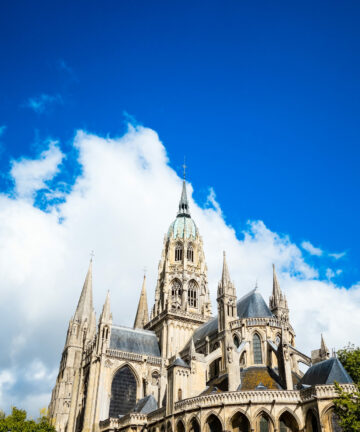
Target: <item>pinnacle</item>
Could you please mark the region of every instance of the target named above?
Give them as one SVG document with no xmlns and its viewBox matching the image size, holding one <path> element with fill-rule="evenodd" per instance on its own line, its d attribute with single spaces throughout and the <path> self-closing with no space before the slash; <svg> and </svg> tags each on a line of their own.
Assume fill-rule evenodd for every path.
<svg viewBox="0 0 360 432">
<path fill-rule="evenodd" d="M 143 283 L 139 301 L 136 315 L 134 324 L 134 328 L 144 328 L 144 326 L 148 323 L 149 319 L 146 288 L 146 275 L 144 275 Z"/>
<path fill-rule="evenodd" d="M 111 319 L 112 318 L 110 306 L 110 292 L 108 289 L 104 305 L 103 306 L 102 312 L 100 317 L 100 321 L 107 321 Z"/>
<path fill-rule="evenodd" d="M 273 295 L 274 299 L 276 298 L 280 298 L 282 294 L 281 291 L 279 283 L 277 278 L 276 269 L 275 271 L 275 266 L 273 263 Z"/>
<path fill-rule="evenodd" d="M 223 255 L 223 261 L 222 278 L 222 282 L 223 284 L 231 282 L 228 268 L 226 258 L 226 253 L 224 250 Z"/>
</svg>

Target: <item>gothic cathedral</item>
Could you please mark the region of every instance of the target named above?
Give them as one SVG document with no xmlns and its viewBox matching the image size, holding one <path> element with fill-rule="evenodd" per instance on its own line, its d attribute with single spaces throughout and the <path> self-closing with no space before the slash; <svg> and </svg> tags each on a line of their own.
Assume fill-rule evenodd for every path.
<svg viewBox="0 0 360 432">
<path fill-rule="evenodd" d="M 49 407 L 49 415 L 58 432 L 217 432 L 224 431 L 253 432 L 338 432 L 339 428 L 333 409 L 333 400 L 336 395 L 334 380 L 352 392 L 353 383 L 337 358 L 331 357 L 322 336 L 320 349 L 313 350 L 310 358 L 296 348 L 294 329 L 291 325 L 286 297 L 280 286 L 273 266 L 273 291 L 267 305 L 257 287 L 238 299 L 236 288 L 232 282 L 224 252 L 222 272 L 217 290 L 217 317 L 212 315 L 203 244 L 198 228 L 191 218 L 184 179 L 178 212 L 165 237 L 159 266 L 154 305 L 149 318 L 145 276 L 133 328 L 113 324 L 108 292 L 98 323 L 96 320 L 92 296 L 92 265 L 91 261 L 74 317 L 70 320 L 57 378 Z M 304 375 L 299 368 L 299 362 L 309 367 Z"/>
</svg>

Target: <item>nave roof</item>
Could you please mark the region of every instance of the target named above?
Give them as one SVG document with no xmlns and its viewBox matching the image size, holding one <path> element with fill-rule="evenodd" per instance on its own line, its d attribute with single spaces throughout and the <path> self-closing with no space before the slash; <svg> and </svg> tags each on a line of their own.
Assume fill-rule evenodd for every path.
<svg viewBox="0 0 360 432">
<path fill-rule="evenodd" d="M 111 326 L 110 345 L 110 349 L 114 349 L 127 352 L 160 357 L 160 351 L 156 334 L 152 331 L 140 329 L 134 329 L 122 326 Z"/>
</svg>

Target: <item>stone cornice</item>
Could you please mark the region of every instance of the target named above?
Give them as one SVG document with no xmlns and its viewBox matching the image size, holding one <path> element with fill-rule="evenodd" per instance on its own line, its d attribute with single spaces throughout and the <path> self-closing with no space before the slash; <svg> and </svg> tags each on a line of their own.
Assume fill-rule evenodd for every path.
<svg viewBox="0 0 360 432">
<path fill-rule="evenodd" d="M 146 361 L 147 363 L 155 365 L 161 365 L 163 361 L 162 358 L 158 357 L 150 356 L 142 354 L 125 352 L 114 349 L 108 349 L 107 348 L 106 353 L 109 357 L 142 363 Z"/>
</svg>

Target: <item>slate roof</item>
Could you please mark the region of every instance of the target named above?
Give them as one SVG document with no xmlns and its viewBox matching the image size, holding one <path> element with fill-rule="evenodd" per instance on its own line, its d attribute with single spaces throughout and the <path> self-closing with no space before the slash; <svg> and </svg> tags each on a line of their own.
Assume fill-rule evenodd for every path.
<svg viewBox="0 0 360 432">
<path fill-rule="evenodd" d="M 149 395 L 139 400 L 135 406 L 132 411 L 135 412 L 140 413 L 147 414 L 158 409 L 157 401 L 156 400 L 153 395 Z"/>
<path fill-rule="evenodd" d="M 315 364 L 309 368 L 301 379 L 299 384 L 310 385 L 312 386 L 318 384 L 333 384 L 335 381 L 341 384 L 353 383 L 351 378 L 346 371 L 341 363 L 338 358 L 332 356 L 332 358 L 325 360 Z"/>
<path fill-rule="evenodd" d="M 259 293 L 257 289 L 254 289 L 240 299 L 237 303 L 237 310 L 239 318 L 267 317 L 272 317 L 273 315 L 270 310 L 263 298 L 261 294 Z"/>
<path fill-rule="evenodd" d="M 244 296 L 238 300 L 237 305 L 237 309 L 238 317 L 241 318 L 270 317 L 273 317 L 273 315 L 268 307 L 261 294 L 255 289 Z M 216 316 L 195 330 L 193 338 L 195 343 L 200 340 L 201 340 L 207 336 L 211 337 L 210 336 L 218 332 L 218 320 L 217 316 Z"/>
<path fill-rule="evenodd" d="M 179 357 L 177 357 L 171 365 L 172 366 L 179 366 L 187 368 L 191 368 L 190 367 L 184 360 Z"/>
<path fill-rule="evenodd" d="M 160 357 L 160 351 L 157 338 L 155 333 L 151 331 L 140 329 L 133 329 L 121 326 L 111 326 L 110 349 L 114 349 L 127 352 Z"/>
</svg>

